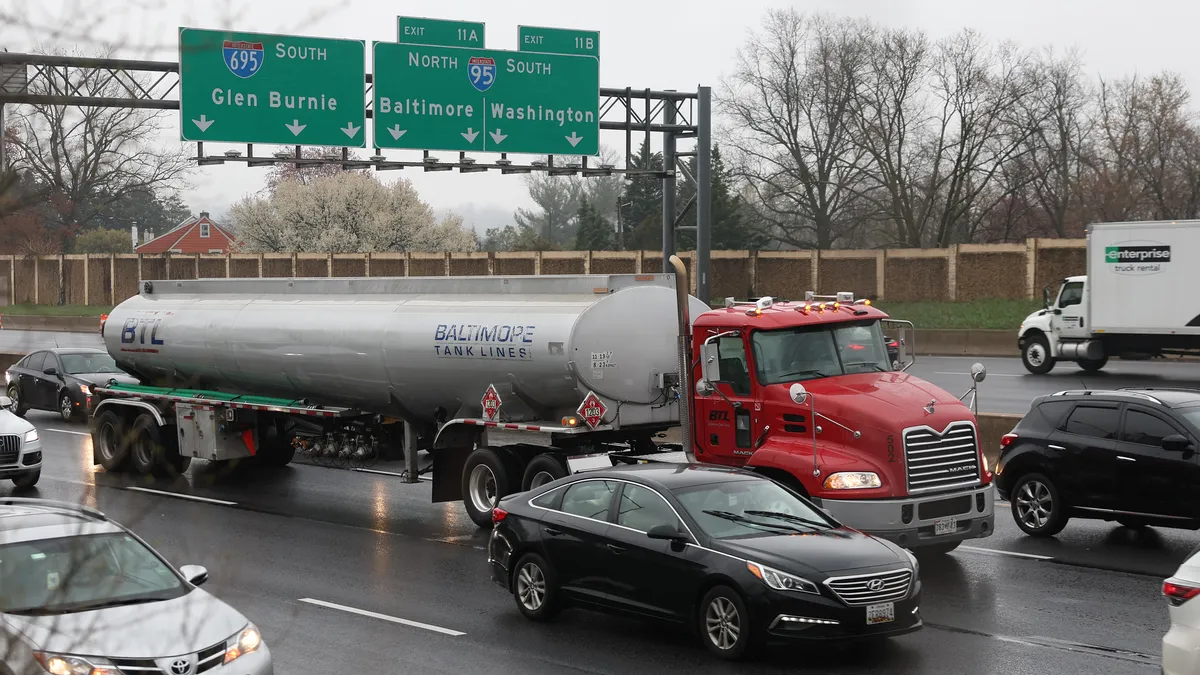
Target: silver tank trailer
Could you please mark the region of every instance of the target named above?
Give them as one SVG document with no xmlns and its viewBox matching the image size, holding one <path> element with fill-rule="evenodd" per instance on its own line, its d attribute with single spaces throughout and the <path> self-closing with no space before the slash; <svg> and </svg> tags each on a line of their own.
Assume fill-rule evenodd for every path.
<svg viewBox="0 0 1200 675">
<path fill-rule="evenodd" d="M 105 347 L 121 366 L 149 383 L 299 399 L 432 423 L 436 418 L 481 417 L 481 398 L 491 383 L 502 399 L 501 420 L 557 422 L 574 412 L 590 389 L 601 397 L 610 410 L 606 420 L 625 426 L 678 421 L 678 409 L 661 386 L 664 374 L 677 377 L 677 317 L 673 274 L 492 277 L 273 279 L 220 279 L 142 282 L 141 292 L 110 311 L 104 333 Z M 709 308 L 689 295 L 691 319 Z"/>
</svg>

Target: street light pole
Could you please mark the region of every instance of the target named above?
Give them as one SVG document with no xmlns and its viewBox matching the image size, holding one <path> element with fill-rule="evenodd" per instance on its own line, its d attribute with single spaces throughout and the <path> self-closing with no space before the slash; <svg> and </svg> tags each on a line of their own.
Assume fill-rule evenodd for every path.
<svg viewBox="0 0 1200 675">
<path fill-rule="evenodd" d="M 632 201 L 625 203 L 618 203 L 617 220 L 618 250 L 625 251 L 624 238 L 621 213 L 623 208 L 634 205 Z M 619 197 L 617 202 L 620 202 Z"/>
</svg>

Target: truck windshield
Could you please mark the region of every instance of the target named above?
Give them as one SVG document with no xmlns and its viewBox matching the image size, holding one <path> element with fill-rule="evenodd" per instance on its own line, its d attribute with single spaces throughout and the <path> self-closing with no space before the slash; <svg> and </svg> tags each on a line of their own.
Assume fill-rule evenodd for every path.
<svg viewBox="0 0 1200 675">
<path fill-rule="evenodd" d="M 891 372 L 885 340 L 877 320 L 754 332 L 751 339 L 759 382 L 766 385 L 866 372 Z"/>
</svg>

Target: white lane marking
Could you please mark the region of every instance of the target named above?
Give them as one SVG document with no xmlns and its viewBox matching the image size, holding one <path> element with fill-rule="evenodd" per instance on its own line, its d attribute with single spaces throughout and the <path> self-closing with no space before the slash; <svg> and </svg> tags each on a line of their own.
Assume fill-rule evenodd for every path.
<svg viewBox="0 0 1200 675">
<path fill-rule="evenodd" d="M 356 472 L 369 473 L 373 474 L 393 476 L 403 478 L 407 478 L 404 473 L 393 472 L 366 468 L 352 468 L 351 470 Z M 418 479 L 421 481 L 432 481 L 432 477 L 418 475 Z"/>
<path fill-rule="evenodd" d="M 143 492 L 153 494 L 214 504 L 226 506 L 235 506 L 237 502 L 216 499 L 153 489 L 140 487 L 128 486 L 130 487 L 121 487 L 120 489 Z"/>
<path fill-rule="evenodd" d="M 450 629 L 369 611 L 333 603 L 310 598 L 302 598 L 298 601 L 305 603 L 386 621 L 411 627 L 418 628 L 451 636 L 462 636 L 466 633 Z"/>
<path fill-rule="evenodd" d="M 1024 377 L 1024 374 L 1008 374 L 987 372 L 987 377 Z M 934 371 L 934 374 L 943 375 L 958 375 L 967 376 L 971 373 L 963 372 Z"/>
<path fill-rule="evenodd" d="M 86 432 L 51 428 L 48 427 L 43 429 L 45 431 L 51 431 L 59 433 L 69 434 L 83 436 L 91 436 L 90 432 Z"/>
<path fill-rule="evenodd" d="M 982 554 L 993 555 L 1008 556 L 1043 561 L 1048 560 L 1052 560 L 1053 556 L 1047 556 L 986 548 L 969 546 L 959 546 L 956 550 Z"/>
</svg>

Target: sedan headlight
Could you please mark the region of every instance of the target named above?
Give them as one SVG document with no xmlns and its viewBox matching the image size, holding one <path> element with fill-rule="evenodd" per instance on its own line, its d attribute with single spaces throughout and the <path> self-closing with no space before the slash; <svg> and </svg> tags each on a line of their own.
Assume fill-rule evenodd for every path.
<svg viewBox="0 0 1200 675">
<path fill-rule="evenodd" d="M 108 660 L 96 657 L 84 657 L 44 652 L 35 652 L 34 655 L 36 660 L 46 672 L 52 675 L 119 675 L 119 671 Z"/>
<path fill-rule="evenodd" d="M 825 489 L 840 490 L 867 489 L 881 487 L 881 481 L 878 475 L 872 472 L 838 472 L 828 476 L 824 483 Z"/>
<path fill-rule="evenodd" d="M 35 427 L 35 429 L 31 429 L 26 432 L 23 437 L 23 441 L 26 443 L 34 442 L 39 440 L 38 432 Z"/>
<path fill-rule="evenodd" d="M 789 574 L 766 566 L 751 562 L 747 562 L 748 570 L 772 589 L 780 591 L 792 591 L 819 594 L 819 590 L 815 583 L 801 577 Z"/>
<path fill-rule="evenodd" d="M 258 650 L 262 644 L 262 640 L 260 632 L 253 624 L 249 624 L 241 631 L 227 641 L 227 648 L 224 659 L 224 663 L 228 664 L 241 656 Z"/>
</svg>

